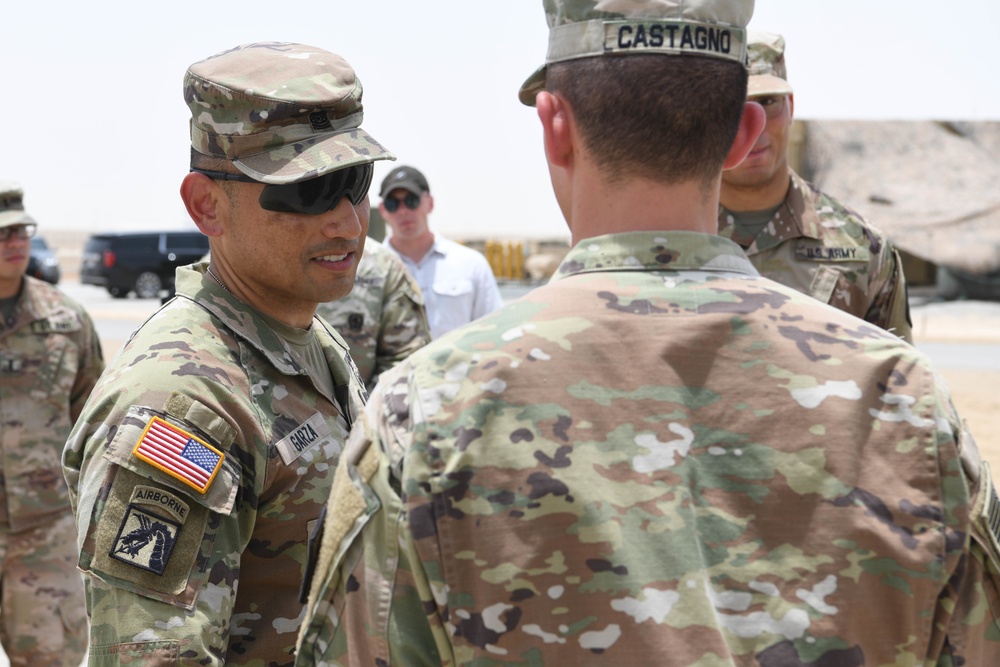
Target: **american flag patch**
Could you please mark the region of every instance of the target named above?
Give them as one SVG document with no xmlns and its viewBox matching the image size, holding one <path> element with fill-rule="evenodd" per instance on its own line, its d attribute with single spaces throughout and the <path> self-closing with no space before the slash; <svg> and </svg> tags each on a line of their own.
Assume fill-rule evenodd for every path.
<svg viewBox="0 0 1000 667">
<path fill-rule="evenodd" d="M 188 432 L 173 425 L 158 417 L 152 417 L 147 425 L 133 451 L 137 457 L 190 486 L 200 493 L 206 492 L 221 466 L 224 457 L 223 453 Z"/>
</svg>

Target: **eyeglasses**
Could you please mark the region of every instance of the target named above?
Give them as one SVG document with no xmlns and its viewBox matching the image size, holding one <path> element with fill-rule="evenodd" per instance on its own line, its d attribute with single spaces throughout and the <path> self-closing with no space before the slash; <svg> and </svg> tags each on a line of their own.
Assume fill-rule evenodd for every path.
<svg viewBox="0 0 1000 667">
<path fill-rule="evenodd" d="M 366 199 L 372 180 L 374 170 L 372 162 L 336 170 L 315 178 L 293 183 L 279 185 L 265 184 L 259 198 L 260 207 L 270 211 L 311 215 L 320 215 L 336 207 L 345 195 L 354 205 L 358 205 Z M 191 168 L 191 172 L 201 173 L 215 180 L 261 183 L 247 175 Z"/>
<path fill-rule="evenodd" d="M 787 96 L 783 95 L 767 95 L 765 96 L 750 98 L 749 101 L 754 102 L 762 106 L 768 119 L 772 119 L 782 114 L 785 108 Z"/>
<path fill-rule="evenodd" d="M 0 242 L 6 242 L 12 237 L 20 239 L 28 239 L 34 237 L 37 226 L 36 224 L 20 224 L 4 227 L 0 227 Z"/>
<path fill-rule="evenodd" d="M 401 201 L 409 210 L 416 210 L 420 204 L 420 198 L 418 195 L 408 192 L 402 200 L 391 197 L 386 197 L 383 202 L 384 205 L 387 211 L 394 214 L 399 208 Z"/>
</svg>

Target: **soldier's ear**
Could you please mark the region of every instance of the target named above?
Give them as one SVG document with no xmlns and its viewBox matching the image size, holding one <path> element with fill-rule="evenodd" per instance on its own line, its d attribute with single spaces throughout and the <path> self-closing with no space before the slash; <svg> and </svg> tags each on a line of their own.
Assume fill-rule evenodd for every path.
<svg viewBox="0 0 1000 667">
<path fill-rule="evenodd" d="M 572 129 L 572 115 L 566 102 L 560 96 L 542 90 L 536 97 L 536 110 L 543 129 L 543 137 L 546 156 L 551 165 L 558 167 L 567 167 L 572 161 L 573 144 Z"/>
<path fill-rule="evenodd" d="M 739 165 L 746 157 L 755 144 L 765 125 L 766 121 L 765 113 L 761 105 L 753 102 L 746 102 L 744 106 L 737 134 L 723 164 L 723 169 L 731 169 Z"/>
<path fill-rule="evenodd" d="M 203 234 L 210 237 L 220 235 L 222 231 L 220 216 L 220 208 L 228 205 L 228 198 L 216 182 L 203 174 L 191 171 L 183 180 L 180 189 L 180 195 L 191 218 Z"/>
</svg>

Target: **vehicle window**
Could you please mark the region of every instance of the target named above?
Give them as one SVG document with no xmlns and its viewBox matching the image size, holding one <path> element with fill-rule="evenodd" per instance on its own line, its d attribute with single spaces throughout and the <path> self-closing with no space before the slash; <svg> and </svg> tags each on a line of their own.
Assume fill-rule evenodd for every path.
<svg viewBox="0 0 1000 667">
<path fill-rule="evenodd" d="M 35 237 L 31 238 L 31 248 L 34 250 L 42 250 L 49 249 L 43 237 Z"/>
<path fill-rule="evenodd" d="M 117 252 L 132 252 L 155 253 L 157 249 L 157 237 L 152 235 L 148 236 L 123 236 L 118 238 L 116 243 L 112 243 Z"/>
<path fill-rule="evenodd" d="M 174 233 L 166 235 L 166 248 L 168 252 L 195 254 L 207 252 L 209 246 L 207 237 L 200 233 Z"/>
</svg>

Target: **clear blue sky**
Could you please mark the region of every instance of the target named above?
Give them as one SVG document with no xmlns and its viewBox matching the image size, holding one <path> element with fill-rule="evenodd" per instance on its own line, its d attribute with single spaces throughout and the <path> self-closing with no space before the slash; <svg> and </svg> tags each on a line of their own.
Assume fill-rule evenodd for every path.
<svg viewBox="0 0 1000 667">
<path fill-rule="evenodd" d="M 264 40 L 299 41 L 340 53 L 355 67 L 365 85 L 365 127 L 400 158 L 396 164 L 413 164 L 426 173 L 437 201 L 431 227 L 451 237 L 567 237 L 566 229 L 550 192 L 534 110 L 517 103 L 518 85 L 543 61 L 547 34 L 541 0 L 514 0 L 496 4 L 437 0 L 370 0 L 355 2 L 304 3 L 171 1 L 155 3 L 54 1 L 49 3 L 11 2 L 5 7 L 0 55 L 6 85 L 0 115 L 5 146 L 0 155 L 0 177 L 24 185 L 28 210 L 46 227 L 89 230 L 179 227 L 189 223 L 176 191 L 188 161 L 187 109 L 181 98 L 181 79 L 188 64 L 239 43 Z M 781 32 L 786 36 L 789 77 L 796 90 L 796 111 L 799 118 L 1000 120 L 1000 54 L 990 43 L 1000 31 L 1000 2 L 972 0 L 956 5 L 926 0 L 758 0 L 751 29 Z M 376 171 L 376 185 L 393 165 L 381 162 Z"/>
</svg>

